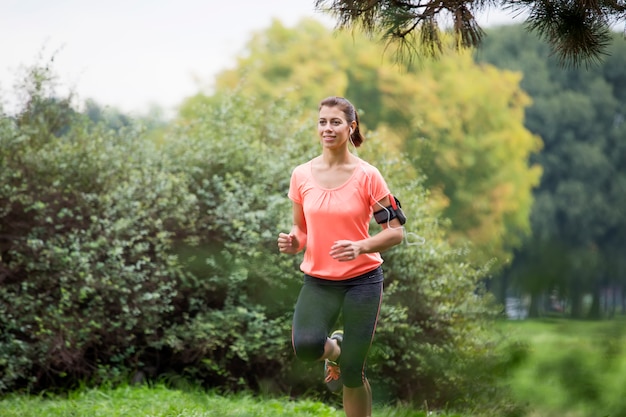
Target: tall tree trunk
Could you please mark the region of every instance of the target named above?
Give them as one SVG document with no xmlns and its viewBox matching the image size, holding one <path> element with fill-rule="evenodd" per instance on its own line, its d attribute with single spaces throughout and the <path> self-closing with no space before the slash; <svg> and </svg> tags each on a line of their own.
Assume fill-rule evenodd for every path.
<svg viewBox="0 0 626 417">
<path fill-rule="evenodd" d="M 528 315 L 529 318 L 538 318 L 539 316 L 540 311 L 539 307 L 541 303 L 541 293 L 532 293 L 531 295 L 529 308 Z"/>
<path fill-rule="evenodd" d="M 591 319 L 597 320 L 602 317 L 601 310 L 601 285 L 599 281 L 595 281 L 593 286 L 592 303 L 588 314 L 588 318 Z"/>
<path fill-rule="evenodd" d="M 571 318 L 577 319 L 582 318 L 582 294 L 578 280 L 579 279 L 575 279 L 572 283 L 570 287 L 571 310 L 570 315 L 571 313 Z"/>
<path fill-rule="evenodd" d="M 602 312 L 602 316 L 609 319 L 613 319 L 616 313 L 618 298 L 618 286 L 614 279 L 610 278 L 607 281 L 604 291 L 604 307 Z"/>
</svg>

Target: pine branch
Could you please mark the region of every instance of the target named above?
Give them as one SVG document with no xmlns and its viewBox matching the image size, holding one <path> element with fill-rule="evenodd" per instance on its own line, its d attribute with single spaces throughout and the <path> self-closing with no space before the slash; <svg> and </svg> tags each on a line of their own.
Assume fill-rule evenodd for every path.
<svg viewBox="0 0 626 417">
<path fill-rule="evenodd" d="M 411 60 L 413 54 L 423 53 L 427 56 L 436 57 L 442 52 L 439 20 L 449 16 L 452 20 L 452 29 L 458 41 L 456 47 L 461 48 L 479 47 L 485 34 L 474 17 L 475 12 L 489 6 L 529 13 L 525 26 L 548 42 L 563 66 L 576 66 L 581 63 L 592 64 L 601 61 L 610 41 L 610 23 L 626 19 L 626 0 L 315 0 L 315 7 L 337 17 L 337 29 L 361 28 L 369 35 L 377 34 L 389 44 L 398 43 L 400 60 Z"/>
</svg>

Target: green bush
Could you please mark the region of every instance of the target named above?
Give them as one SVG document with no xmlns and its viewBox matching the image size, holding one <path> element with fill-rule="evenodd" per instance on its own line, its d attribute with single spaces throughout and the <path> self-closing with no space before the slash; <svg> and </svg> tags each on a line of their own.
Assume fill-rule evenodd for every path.
<svg viewBox="0 0 626 417">
<path fill-rule="evenodd" d="M 163 328 L 172 319 L 182 268 L 172 250 L 178 231 L 187 229 L 196 202 L 195 195 L 180 192 L 182 181 L 170 172 L 163 171 L 155 147 L 141 140 L 141 131 L 134 128 L 115 134 L 104 126 L 91 124 L 73 111 L 67 102 L 34 95 L 18 117 L 3 116 L 1 128 L 0 183 L 1 255 L 0 324 L 3 331 L 0 346 L 0 390 L 23 386 L 42 386 L 91 377 L 100 365 L 138 365 L 145 349 L 160 339 Z"/>
<path fill-rule="evenodd" d="M 269 215 L 286 211 L 281 198 L 266 199 L 276 180 L 269 160 L 257 161 L 259 144 L 230 140 L 207 142 L 204 137 L 186 138 L 184 128 L 175 130 L 178 136 L 159 149 L 139 126 L 113 129 L 93 123 L 70 108 L 70 101 L 46 96 L 44 86 L 33 91 L 23 111 L 15 117 L 2 116 L 1 192 L 0 197 L 2 284 L 1 288 L 0 391 L 19 387 L 44 388 L 90 378 L 105 379 L 140 370 L 181 370 L 190 364 L 208 368 L 213 383 L 223 384 L 222 376 L 237 386 L 251 384 L 251 369 L 257 371 L 258 364 L 247 365 L 252 355 L 273 358 L 274 344 L 287 340 L 288 329 L 279 323 L 266 329 L 265 308 L 280 318 L 285 309 L 257 304 L 272 299 L 271 287 L 285 288 L 290 280 L 276 278 L 293 268 L 293 262 L 267 259 L 268 244 L 274 242 L 277 221 Z M 239 361 L 245 365 L 228 369 L 229 361 Z M 195 124 L 216 134 L 211 125 Z M 267 364 L 267 373 L 274 373 L 274 365 Z M 282 359 L 286 348 L 274 355 Z M 267 181 L 259 173 L 271 175 Z"/>
<path fill-rule="evenodd" d="M 53 388 L 88 381 L 96 383 L 117 378 L 161 376 L 173 382 L 183 380 L 228 390 L 257 389 L 329 397 L 321 381 L 319 367 L 295 362 L 290 343 L 291 314 L 300 285 L 299 257 L 281 256 L 276 249 L 276 234 L 291 226 L 291 212 L 287 194 L 291 169 L 319 152 L 313 133 L 314 109 L 302 110 L 292 103 L 265 103 L 237 94 L 193 98 L 182 108 L 180 117 L 158 136 L 136 124 L 112 128 L 92 121 L 71 108 L 70 100 L 57 100 L 43 89 L 34 89 L 23 111 L 15 117 L 3 116 L 0 121 L 0 328 L 0 391 Z M 385 254 L 386 296 L 369 372 L 382 400 L 401 400 L 441 407 L 502 406 L 507 398 L 497 379 L 512 356 L 489 327 L 498 310 L 479 285 L 489 266 L 475 267 L 445 242 L 445 233 L 418 178 L 400 156 L 382 152 L 374 133 L 364 157 L 379 167 L 406 207 L 410 228 L 427 238 L 424 245 L 402 245 Z"/>
</svg>

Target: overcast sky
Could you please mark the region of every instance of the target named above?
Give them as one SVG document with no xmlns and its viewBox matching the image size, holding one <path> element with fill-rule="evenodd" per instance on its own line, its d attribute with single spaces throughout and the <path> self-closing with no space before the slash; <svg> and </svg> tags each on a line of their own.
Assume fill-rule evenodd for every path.
<svg viewBox="0 0 626 417">
<path fill-rule="evenodd" d="M 291 28 L 303 17 L 312 17 L 332 28 L 334 22 L 327 16 L 315 11 L 312 0 L 113 0 L 101 1 L 79 0 L 0 0 L 0 88 L 3 92 L 5 109 L 11 106 L 7 99 L 21 67 L 36 64 L 40 55 L 45 59 L 55 56 L 54 68 L 64 84 L 71 85 L 78 94 L 78 99 L 94 98 L 99 104 L 114 106 L 126 112 L 143 113 L 152 103 L 170 112 L 185 98 L 210 85 L 216 73 L 233 65 L 235 56 L 240 53 L 253 32 L 265 30 L 274 18 Z M 513 22 L 510 14 L 491 11 L 482 15 L 479 20 L 481 26 Z"/>
</svg>

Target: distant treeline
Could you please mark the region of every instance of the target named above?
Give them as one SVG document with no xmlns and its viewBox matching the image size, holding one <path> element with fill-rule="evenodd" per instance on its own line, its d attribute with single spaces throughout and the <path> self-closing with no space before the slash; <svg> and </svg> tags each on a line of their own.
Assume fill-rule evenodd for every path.
<svg viewBox="0 0 626 417">
<path fill-rule="evenodd" d="M 532 232 L 515 251 L 512 264 L 493 281 L 493 289 L 504 299 L 505 295 L 516 297 L 529 296 L 528 306 L 530 315 L 562 314 L 576 318 L 588 317 L 592 318 L 611 317 L 626 313 L 626 178 L 626 43 L 622 34 L 614 33 L 607 57 L 585 68 L 563 68 L 554 57 L 550 56 L 546 45 L 517 25 L 489 30 L 483 49 L 476 52 L 476 61 L 490 63 L 504 69 L 522 71 L 521 87 L 531 96 L 532 103 L 525 111 L 525 126 L 543 140 L 542 150 L 531 157 L 531 161 L 542 166 L 541 183 L 533 191 L 534 202 L 531 217 Z"/>
</svg>

